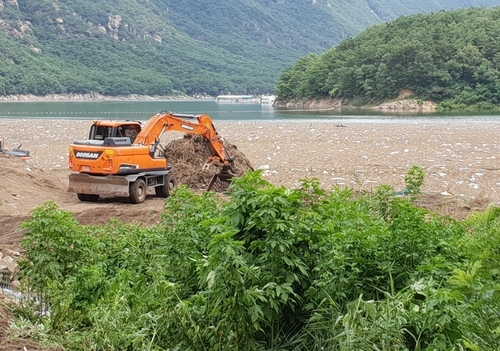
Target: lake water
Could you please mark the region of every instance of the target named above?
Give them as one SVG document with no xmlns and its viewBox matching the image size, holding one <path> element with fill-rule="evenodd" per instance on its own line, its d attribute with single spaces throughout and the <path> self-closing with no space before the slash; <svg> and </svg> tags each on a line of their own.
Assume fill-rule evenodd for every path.
<svg viewBox="0 0 500 351">
<path fill-rule="evenodd" d="M 256 120 L 268 121 L 279 120 L 332 120 L 341 122 L 345 121 L 395 123 L 409 122 L 419 120 L 424 120 L 429 122 L 446 119 L 455 119 L 471 121 L 500 121 L 500 113 L 494 113 L 381 113 L 377 111 L 356 110 L 342 111 L 296 111 L 274 108 L 257 104 L 218 104 L 214 101 L 99 101 L 77 102 L 0 102 L 0 118 L 9 119 L 112 119 L 147 120 L 155 114 L 163 110 L 171 111 L 175 113 L 196 114 L 204 113 L 216 120 L 226 121 L 233 120 L 239 121 Z"/>
</svg>

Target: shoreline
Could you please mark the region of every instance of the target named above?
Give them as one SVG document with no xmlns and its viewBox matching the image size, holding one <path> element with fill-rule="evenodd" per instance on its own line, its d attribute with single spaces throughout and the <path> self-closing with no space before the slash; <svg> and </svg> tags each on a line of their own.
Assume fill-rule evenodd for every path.
<svg viewBox="0 0 500 351">
<path fill-rule="evenodd" d="M 27 103 L 48 102 L 79 102 L 112 101 L 191 101 L 214 100 L 216 99 L 208 95 L 191 96 L 185 95 L 153 95 L 155 96 L 133 94 L 120 96 L 109 96 L 96 93 L 89 93 L 85 94 L 51 94 L 43 96 L 39 96 L 30 94 L 24 95 L 0 95 L 0 103 L 19 102 Z"/>
<path fill-rule="evenodd" d="M 434 113 L 437 109 L 437 104 L 431 101 L 427 101 L 420 103 L 414 99 L 406 99 L 392 100 L 376 105 L 354 106 L 348 104 L 344 104 L 342 99 L 334 98 L 313 98 L 315 99 L 303 100 L 277 101 L 273 107 L 280 108 L 284 108 L 290 111 L 298 112 L 303 111 L 327 111 L 331 110 L 346 111 L 358 109 L 363 110 L 378 110 L 383 113 L 401 112 L 410 113 Z M 194 96 L 182 95 L 143 95 L 135 94 L 112 96 L 104 95 L 97 93 L 87 93 L 85 94 L 51 94 L 43 96 L 39 96 L 31 94 L 23 95 L 0 95 L 0 103 L 28 103 L 51 102 L 86 102 L 107 101 L 111 102 L 124 101 L 213 101 L 217 99 L 207 94 L 202 94 Z"/>
</svg>

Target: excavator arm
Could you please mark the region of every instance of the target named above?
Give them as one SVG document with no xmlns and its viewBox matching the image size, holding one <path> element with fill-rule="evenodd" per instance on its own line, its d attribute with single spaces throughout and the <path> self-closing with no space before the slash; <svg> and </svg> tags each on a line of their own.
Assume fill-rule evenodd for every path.
<svg viewBox="0 0 500 351">
<path fill-rule="evenodd" d="M 208 141 L 211 147 L 213 156 L 206 163 L 207 167 L 214 162 L 219 162 L 223 168 L 223 172 L 231 172 L 234 166 L 233 158 L 227 155 L 222 139 L 218 134 L 209 116 L 204 114 L 197 115 L 185 114 L 176 114 L 166 111 L 162 111 L 151 118 L 135 139 L 134 144 L 151 145 L 155 144 L 164 133 L 174 131 L 204 136 Z"/>
</svg>

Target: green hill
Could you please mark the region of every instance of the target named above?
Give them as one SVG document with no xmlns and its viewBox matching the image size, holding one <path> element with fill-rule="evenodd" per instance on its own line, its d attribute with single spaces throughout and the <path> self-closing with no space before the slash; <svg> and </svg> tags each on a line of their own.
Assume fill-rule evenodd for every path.
<svg viewBox="0 0 500 351">
<path fill-rule="evenodd" d="M 456 6 L 453 0 L 421 0 L 417 6 L 410 0 L 358 0 L 334 2 L 327 0 L 228 0 L 224 1 L 178 0 L 85 0 L 0 0 L 0 95 L 21 94 L 45 95 L 50 94 L 95 92 L 107 95 L 141 94 L 150 95 L 163 95 L 177 92 L 190 94 L 207 93 L 213 95 L 221 93 L 263 93 L 272 91 L 281 72 L 309 53 L 321 53 L 347 38 L 352 37 L 374 24 L 390 20 L 404 14 L 433 11 L 460 6 L 493 6 L 494 0 L 465 0 Z"/>
<path fill-rule="evenodd" d="M 424 15 L 420 14 L 407 17 L 401 17 L 391 22 L 374 26 L 355 37 L 344 41 L 336 47 L 320 55 L 311 55 L 301 58 L 297 63 L 282 74 L 276 89 L 280 99 L 305 99 L 321 97 L 331 97 L 347 99 L 359 104 L 366 104 L 397 97 L 402 88 L 412 90 L 416 98 L 424 100 L 429 99 L 439 102 L 442 109 L 472 107 L 489 109 L 500 105 L 500 48 L 497 39 L 500 35 L 500 6 L 490 9 L 474 8 L 466 10 L 445 11 Z"/>
</svg>

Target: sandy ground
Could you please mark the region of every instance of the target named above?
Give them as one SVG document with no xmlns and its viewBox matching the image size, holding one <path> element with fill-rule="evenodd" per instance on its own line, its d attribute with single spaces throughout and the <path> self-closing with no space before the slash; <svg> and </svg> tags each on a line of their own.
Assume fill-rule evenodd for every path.
<svg viewBox="0 0 500 351">
<path fill-rule="evenodd" d="M 254 167 L 262 169 L 266 179 L 275 184 L 293 187 L 303 178 L 318 178 L 326 190 L 335 186 L 370 189 L 383 184 L 391 184 L 397 191 L 405 188 L 404 177 L 412 165 L 420 165 L 427 175 L 422 190 L 426 196 L 423 205 L 463 219 L 472 211 L 484 209 L 488 204 L 500 204 L 499 154 L 500 122 L 470 122 L 453 120 L 448 122 L 416 122 L 386 123 L 344 122 L 340 126 L 337 122 L 316 121 L 214 122 L 221 136 L 239 148 L 252 163 Z M 114 218 L 147 225 L 158 222 L 165 200 L 152 196 L 140 205 L 131 205 L 124 199 L 108 199 L 93 203 L 80 203 L 74 194 L 67 193 L 69 171 L 67 167 L 68 146 L 73 140 L 86 138 L 91 121 L 47 120 L 14 120 L 0 119 L 0 137 L 4 139 L 6 149 L 12 149 L 22 144 L 22 148 L 31 151 L 31 160 L 25 161 L 10 157 L 0 157 L 0 254 L 18 259 L 19 241 L 24 237 L 18 225 L 30 216 L 30 211 L 51 199 L 62 208 L 73 212 L 82 224 L 103 224 Z M 0 316 L 6 321 L 12 318 L 0 304 Z M 10 342 L 0 342 L 0 349 L 14 349 Z M 0 340 L 6 329 L 5 325 L 0 325 Z"/>
<path fill-rule="evenodd" d="M 341 125 L 331 122 L 301 121 L 215 122 L 220 135 L 237 146 L 257 168 L 263 169 L 266 179 L 278 185 L 295 186 L 301 179 L 314 177 L 319 179 L 327 190 L 336 185 L 358 188 L 371 188 L 383 184 L 391 184 L 397 191 L 405 188 L 404 177 L 412 165 L 418 165 L 424 168 L 426 176 L 423 192 L 468 198 L 487 198 L 494 203 L 500 203 L 500 186 L 498 157 L 500 134 L 500 122 L 470 122 L 453 120 L 449 122 L 355 123 L 345 122 Z M 0 135 L 5 141 L 5 148 L 10 149 L 22 143 L 22 148 L 30 150 L 32 157 L 28 162 L 16 165 L 14 170 L 2 166 L 1 176 L 4 180 L 0 188 L 0 215 L 25 215 L 32 209 L 49 199 L 59 202 L 62 207 L 77 211 L 94 207 L 96 204 L 80 204 L 73 195 L 65 193 L 68 172 L 67 167 L 68 145 L 75 139 L 85 139 L 91 121 L 47 120 L 14 120 L 0 119 Z M 27 175 L 27 180 L 21 181 L 20 175 Z M 130 210 L 132 206 L 123 206 Z"/>
</svg>

